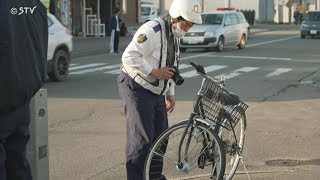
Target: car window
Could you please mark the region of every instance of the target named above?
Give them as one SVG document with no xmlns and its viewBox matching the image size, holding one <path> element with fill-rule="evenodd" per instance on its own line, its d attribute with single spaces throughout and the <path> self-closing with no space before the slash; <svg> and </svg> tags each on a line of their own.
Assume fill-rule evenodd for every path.
<svg viewBox="0 0 320 180">
<path fill-rule="evenodd" d="M 308 12 L 305 19 L 307 21 L 320 21 L 320 12 Z"/>
<path fill-rule="evenodd" d="M 53 21 L 48 17 L 48 27 L 52 26 L 53 25 Z"/>
<path fill-rule="evenodd" d="M 235 14 L 231 14 L 231 24 L 234 25 L 239 24 L 239 20 L 237 15 Z"/>
<path fill-rule="evenodd" d="M 240 23 L 242 24 L 246 22 L 244 15 L 242 12 L 238 12 L 240 13 L 237 13 Z"/>
<path fill-rule="evenodd" d="M 202 19 L 202 24 L 209 25 L 218 25 L 222 23 L 223 19 L 223 15 L 221 14 L 203 14 L 201 15 Z"/>
<path fill-rule="evenodd" d="M 231 15 L 229 14 L 227 14 L 225 20 L 225 25 L 231 25 L 232 23 L 231 19 Z"/>
</svg>

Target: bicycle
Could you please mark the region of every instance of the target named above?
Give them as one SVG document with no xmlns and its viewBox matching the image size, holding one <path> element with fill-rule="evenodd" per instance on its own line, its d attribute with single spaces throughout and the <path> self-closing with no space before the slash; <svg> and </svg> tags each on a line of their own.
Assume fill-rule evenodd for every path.
<svg viewBox="0 0 320 180">
<path fill-rule="evenodd" d="M 242 102 L 236 94 L 228 92 L 224 87 L 224 80 L 217 80 L 207 76 L 203 66 L 190 61 L 190 63 L 203 78 L 200 89 L 197 94 L 193 110 L 188 119 L 173 125 L 160 135 L 153 145 L 146 159 L 144 171 L 144 179 L 148 180 L 159 179 L 178 179 L 203 178 L 208 177 L 219 180 L 225 179 L 230 180 L 234 175 L 238 166 L 242 153 L 246 128 L 246 120 L 245 111 L 249 106 Z M 169 175 L 172 171 L 173 175 Z"/>
</svg>

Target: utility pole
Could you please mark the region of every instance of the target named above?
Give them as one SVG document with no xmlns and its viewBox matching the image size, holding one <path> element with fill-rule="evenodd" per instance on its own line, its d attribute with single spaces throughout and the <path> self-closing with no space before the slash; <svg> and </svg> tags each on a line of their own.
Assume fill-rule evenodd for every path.
<svg viewBox="0 0 320 180">
<path fill-rule="evenodd" d="M 225 0 L 225 8 L 230 8 L 231 6 L 231 0 Z"/>
<path fill-rule="evenodd" d="M 165 1 L 163 0 L 159 0 L 160 8 L 160 12 L 161 16 L 164 16 L 165 14 Z"/>
<path fill-rule="evenodd" d="M 204 0 L 202 0 L 201 8 L 201 12 L 204 12 Z"/>
</svg>

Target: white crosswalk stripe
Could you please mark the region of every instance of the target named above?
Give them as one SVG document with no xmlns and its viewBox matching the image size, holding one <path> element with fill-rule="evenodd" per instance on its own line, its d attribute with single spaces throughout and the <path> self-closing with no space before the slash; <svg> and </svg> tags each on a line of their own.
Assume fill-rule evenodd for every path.
<svg viewBox="0 0 320 180">
<path fill-rule="evenodd" d="M 87 73 L 99 71 L 111 69 L 118 68 L 122 65 L 120 64 L 114 64 L 116 65 L 112 65 L 100 67 L 89 69 L 78 71 L 72 72 L 69 74 L 85 74 Z"/>
<path fill-rule="evenodd" d="M 80 64 L 70 64 L 69 66 L 71 67 L 79 65 Z"/>
<path fill-rule="evenodd" d="M 187 64 L 179 64 L 178 68 L 180 69 L 178 70 L 185 69 L 191 67 L 191 65 Z"/>
<path fill-rule="evenodd" d="M 86 68 L 99 66 L 104 65 L 106 65 L 106 63 L 93 63 L 91 64 L 83 65 L 72 67 L 69 68 L 70 71 L 81 69 L 85 69 Z"/>
<path fill-rule="evenodd" d="M 282 74 L 286 73 L 292 70 L 291 68 L 279 68 L 274 71 L 266 75 L 265 77 L 269 78 L 281 75 Z"/>
<path fill-rule="evenodd" d="M 113 70 L 104 72 L 104 73 L 113 74 L 120 74 L 121 70 L 119 69 L 115 69 L 117 70 Z M 191 67 L 191 65 L 185 64 L 180 64 L 179 66 L 179 70 L 185 69 Z"/>
<path fill-rule="evenodd" d="M 120 74 L 121 70 L 122 69 L 115 69 L 117 70 L 113 70 L 104 72 L 104 73 L 113 74 Z"/>
<path fill-rule="evenodd" d="M 218 70 L 222 69 L 227 67 L 228 66 L 218 65 L 211 65 L 213 66 L 209 66 L 204 68 L 207 73 Z M 198 75 L 196 71 L 197 70 L 193 70 L 191 71 L 185 72 L 180 74 L 182 77 L 187 78 L 193 77 Z"/>
<path fill-rule="evenodd" d="M 214 77 L 214 78 L 219 79 L 223 78 L 227 80 L 228 79 L 230 79 L 243 74 L 246 73 L 260 69 L 260 67 L 242 67 L 244 68 L 237 69 L 233 71 L 226 73 L 221 74 Z"/>
<path fill-rule="evenodd" d="M 92 63 L 90 64 L 86 64 L 82 65 L 78 64 L 70 64 L 70 66 L 69 70 L 71 71 L 70 74 L 75 75 L 90 73 L 100 71 L 107 70 L 109 70 L 102 73 L 104 73 L 116 75 L 116 74 L 120 74 L 121 70 L 120 71 L 121 64 L 118 64 L 108 65 L 108 63 Z M 223 73 L 214 77 L 215 78 L 219 79 L 223 77 L 225 79 L 230 79 L 244 74 L 247 73 L 261 69 L 261 67 L 241 67 L 243 68 L 236 69 L 232 71 Z M 191 78 L 197 76 L 198 76 L 197 71 L 193 69 L 191 65 L 187 64 L 179 64 L 179 69 L 181 73 L 180 75 L 185 78 Z M 272 78 L 283 74 L 291 71 L 294 69 L 288 68 L 277 68 L 263 77 L 268 78 Z M 211 66 L 204 67 L 205 71 L 208 73 L 226 68 L 229 66 L 225 65 L 209 65 Z"/>
</svg>

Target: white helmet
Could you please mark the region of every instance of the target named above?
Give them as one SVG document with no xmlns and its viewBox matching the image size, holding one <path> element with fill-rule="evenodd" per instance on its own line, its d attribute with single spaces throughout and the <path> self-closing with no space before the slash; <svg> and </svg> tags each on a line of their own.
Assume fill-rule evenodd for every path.
<svg viewBox="0 0 320 180">
<path fill-rule="evenodd" d="M 169 10 L 169 13 L 172 18 L 175 19 L 181 16 L 181 17 L 190 22 L 197 24 L 202 24 L 201 12 L 201 8 L 199 2 L 196 0 L 174 0 Z"/>
</svg>

